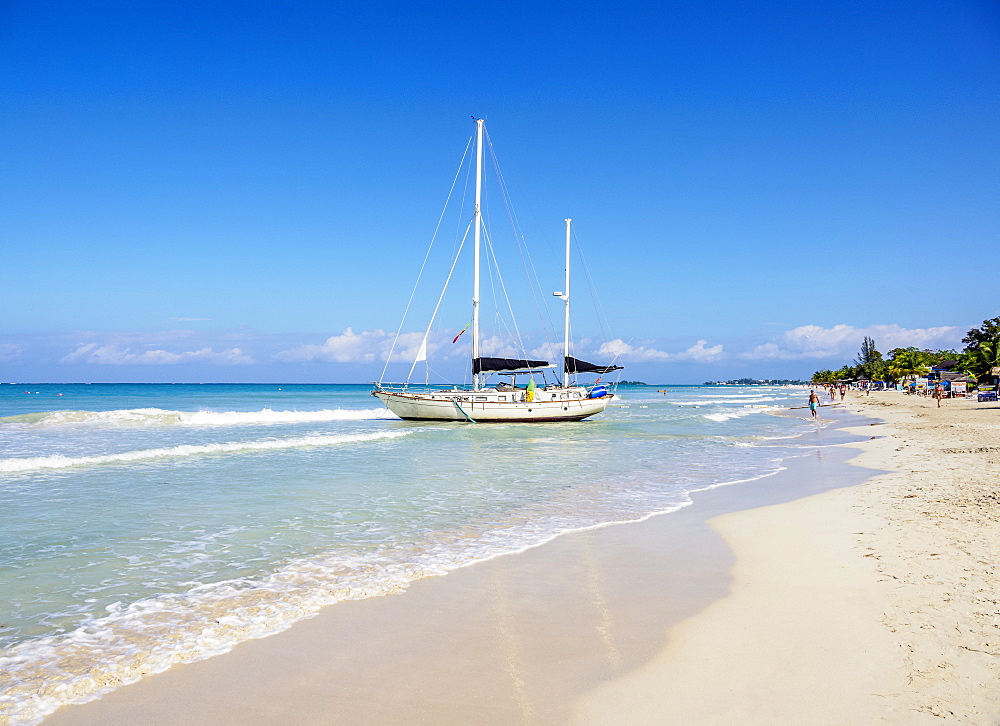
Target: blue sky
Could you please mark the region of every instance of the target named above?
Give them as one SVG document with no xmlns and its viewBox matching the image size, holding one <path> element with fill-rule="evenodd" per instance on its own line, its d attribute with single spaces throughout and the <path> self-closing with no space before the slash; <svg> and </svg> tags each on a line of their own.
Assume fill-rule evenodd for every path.
<svg viewBox="0 0 1000 726">
<path fill-rule="evenodd" d="M 850 361 L 867 333 L 883 351 L 898 345 L 955 347 L 967 329 L 1000 314 L 995 274 L 1000 226 L 1000 6 L 989 1 L 909 2 L 488 3 L 188 2 L 8 2 L 0 3 L 0 228 L 6 315 L 0 329 L 0 381 L 212 381 L 363 382 L 378 377 L 476 115 L 485 118 L 546 295 L 562 286 L 562 219 L 571 216 L 604 311 L 602 326 L 583 288 L 574 286 L 576 353 L 589 360 L 619 355 L 627 377 L 672 384 L 732 377 L 796 377 Z M 467 343 L 449 341 L 468 321 L 469 281 L 464 261 L 431 341 L 436 373 L 462 381 Z M 531 307 L 519 320 L 527 352 L 543 352 L 547 339 Z M 402 332 L 418 340 L 438 289 L 418 298 Z M 499 250 L 506 280 L 521 267 L 515 252 Z M 457 226 L 451 223 L 440 245 L 450 254 Z M 511 347 L 502 332 L 492 334 L 495 353 Z M 390 365 L 390 378 L 409 368 L 401 362 Z"/>
</svg>

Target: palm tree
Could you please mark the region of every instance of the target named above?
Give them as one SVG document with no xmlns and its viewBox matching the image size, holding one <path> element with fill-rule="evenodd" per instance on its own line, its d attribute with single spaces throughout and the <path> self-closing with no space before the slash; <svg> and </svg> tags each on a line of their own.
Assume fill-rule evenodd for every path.
<svg viewBox="0 0 1000 726">
<path fill-rule="evenodd" d="M 909 377 L 916 377 L 924 375 L 927 371 L 929 367 L 925 361 L 925 355 L 920 351 L 916 349 L 908 349 L 899 351 L 897 355 L 889 362 L 888 372 L 890 377 L 895 380 L 902 380 Z"/>
<path fill-rule="evenodd" d="M 976 348 L 967 351 L 963 364 L 963 368 L 977 379 L 981 379 L 990 375 L 993 368 L 1000 367 L 1000 334 L 992 339 L 981 341 Z"/>
<path fill-rule="evenodd" d="M 826 369 L 813 373 L 812 380 L 813 383 L 830 383 L 836 381 L 836 377 L 834 372 Z"/>
</svg>

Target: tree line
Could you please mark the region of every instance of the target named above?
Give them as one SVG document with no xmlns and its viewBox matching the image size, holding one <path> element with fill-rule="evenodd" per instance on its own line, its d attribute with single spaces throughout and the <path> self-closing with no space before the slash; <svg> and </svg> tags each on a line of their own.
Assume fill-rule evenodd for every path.
<svg viewBox="0 0 1000 726">
<path fill-rule="evenodd" d="M 1000 366 L 1000 317 L 986 320 L 980 326 L 969 331 L 962 341 L 965 346 L 963 350 L 937 350 L 919 349 L 915 347 L 894 348 L 885 356 L 879 352 L 873 339 L 865 336 L 858 357 L 850 364 L 836 370 L 821 370 L 814 373 L 811 381 L 815 383 L 828 383 L 861 379 L 886 381 L 892 384 L 913 376 L 919 377 L 926 375 L 930 368 L 945 361 L 953 360 L 957 362 L 953 369 L 966 373 L 981 382 L 992 382 L 991 370 Z"/>
</svg>

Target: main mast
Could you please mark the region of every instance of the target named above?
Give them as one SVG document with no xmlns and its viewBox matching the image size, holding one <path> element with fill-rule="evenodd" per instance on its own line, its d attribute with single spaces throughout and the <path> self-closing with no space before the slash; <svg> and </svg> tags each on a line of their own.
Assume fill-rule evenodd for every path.
<svg viewBox="0 0 1000 726">
<path fill-rule="evenodd" d="M 570 380 L 570 374 L 566 365 L 566 360 L 570 354 L 570 259 L 571 219 L 565 219 L 566 225 L 566 239 L 565 288 L 564 292 L 565 308 L 564 341 L 564 386 L 568 388 Z"/>
<path fill-rule="evenodd" d="M 481 205 L 482 169 L 483 149 L 484 119 L 476 119 L 477 127 L 477 147 L 474 228 L 474 270 L 473 293 L 473 326 L 472 349 L 473 371 L 473 390 L 480 390 L 480 374 L 475 372 L 475 362 L 480 356 L 479 346 L 480 342 L 480 319 L 479 315 L 480 295 L 480 264 L 481 228 L 482 224 Z"/>
</svg>

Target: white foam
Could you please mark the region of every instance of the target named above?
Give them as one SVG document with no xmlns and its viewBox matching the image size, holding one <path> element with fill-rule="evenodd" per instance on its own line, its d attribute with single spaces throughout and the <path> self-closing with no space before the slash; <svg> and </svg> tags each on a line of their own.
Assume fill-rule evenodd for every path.
<svg viewBox="0 0 1000 726">
<path fill-rule="evenodd" d="M 182 445 L 171 447 L 124 452 L 106 455 L 73 457 L 58 455 L 40 457 L 0 459 L 0 473 L 18 473 L 51 469 L 62 469 L 71 467 L 151 460 L 157 459 L 238 452 L 287 449 L 362 442 L 393 438 L 408 435 L 409 431 L 390 431 L 367 434 L 335 435 L 318 435 L 279 439 L 271 439 L 198 445 Z"/>
<path fill-rule="evenodd" d="M 220 412 L 203 410 L 194 412 L 176 411 L 153 408 L 104 411 L 66 410 L 47 413 L 29 423 L 34 427 L 78 425 L 121 426 L 157 426 L 172 425 L 207 426 L 257 425 L 387 419 L 398 419 L 384 408 L 358 409 L 328 409 L 309 411 L 262 409 L 258 411 L 226 411 Z"/>
<path fill-rule="evenodd" d="M 691 398 L 702 398 L 700 399 L 710 398 L 714 399 L 719 398 L 727 400 L 737 400 L 745 398 L 758 398 L 764 396 L 777 396 L 776 392 L 770 391 L 756 391 L 737 394 L 707 394 L 698 396 L 694 396 Z"/>
<path fill-rule="evenodd" d="M 398 419 L 395 415 L 382 408 L 356 410 L 350 409 L 328 409 L 316 411 L 276 411 L 269 409 L 253 412 L 221 412 L 201 411 L 193 413 L 181 413 L 180 423 L 188 425 L 241 425 L 252 424 L 297 423 L 383 419 Z"/>
<path fill-rule="evenodd" d="M 687 401 L 667 401 L 673 405 L 686 406 L 728 405 L 732 406 L 767 402 L 779 400 L 773 397 L 748 397 L 737 399 L 706 399 Z"/>
<path fill-rule="evenodd" d="M 744 417 L 756 413 L 761 413 L 764 409 L 741 409 L 733 411 L 709 414 L 703 414 L 703 418 L 713 421 L 722 422 L 732 419 Z"/>
</svg>

